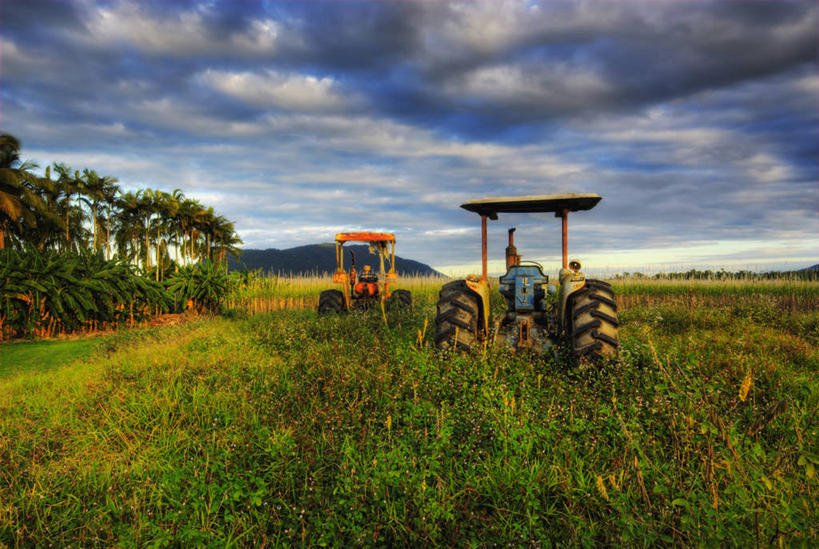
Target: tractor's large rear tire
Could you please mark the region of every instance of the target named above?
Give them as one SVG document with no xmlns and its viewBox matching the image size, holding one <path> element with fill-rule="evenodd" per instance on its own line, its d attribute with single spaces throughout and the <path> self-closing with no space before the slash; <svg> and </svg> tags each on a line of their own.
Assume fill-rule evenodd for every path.
<svg viewBox="0 0 819 549">
<path fill-rule="evenodd" d="M 619 345 L 617 307 L 614 294 L 610 284 L 602 280 L 589 279 L 581 290 L 570 295 L 567 306 L 567 324 L 574 357 L 580 360 L 594 360 L 616 355 Z"/>
<path fill-rule="evenodd" d="M 403 289 L 397 289 L 391 293 L 389 300 L 389 309 L 412 309 L 412 297 L 410 291 Z"/>
<path fill-rule="evenodd" d="M 466 351 L 472 349 L 479 341 L 478 327 L 479 323 L 479 298 L 466 285 L 464 281 L 453 281 L 443 286 L 439 293 L 439 299 L 437 303 L 437 309 L 435 339 L 436 346 L 441 349 L 450 349 L 455 348 Z"/>
<path fill-rule="evenodd" d="M 344 297 L 341 291 L 337 290 L 326 290 L 321 292 L 318 305 L 318 314 L 339 313 L 345 311 Z"/>
</svg>

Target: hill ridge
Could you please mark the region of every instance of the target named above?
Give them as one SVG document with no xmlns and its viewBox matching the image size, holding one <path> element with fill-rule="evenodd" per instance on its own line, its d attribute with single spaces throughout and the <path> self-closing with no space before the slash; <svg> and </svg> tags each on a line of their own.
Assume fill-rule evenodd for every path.
<svg viewBox="0 0 819 549">
<path fill-rule="evenodd" d="M 334 242 L 326 242 L 283 249 L 274 248 L 262 249 L 244 249 L 239 259 L 228 257 L 228 267 L 231 271 L 246 268 L 250 270 L 261 269 L 265 273 L 320 274 L 332 273 L 336 270 Z M 367 244 L 344 245 L 344 264 L 347 269 L 350 265 L 350 251 L 354 251 L 357 269 L 366 264 L 371 266 L 374 270 L 378 270 L 378 256 L 369 253 Z M 399 275 L 446 276 L 423 263 L 396 255 L 396 270 Z"/>
</svg>

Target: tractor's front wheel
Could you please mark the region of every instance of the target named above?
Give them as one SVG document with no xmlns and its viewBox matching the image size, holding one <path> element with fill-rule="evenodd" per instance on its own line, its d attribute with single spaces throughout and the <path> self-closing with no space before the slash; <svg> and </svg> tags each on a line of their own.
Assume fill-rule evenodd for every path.
<svg viewBox="0 0 819 549">
<path fill-rule="evenodd" d="M 478 343 L 479 309 L 478 298 L 466 285 L 464 281 L 453 281 L 443 286 L 439 293 L 439 299 L 437 303 L 435 342 L 438 348 L 445 349 L 455 348 L 468 351 Z"/>
<path fill-rule="evenodd" d="M 615 297 L 610 284 L 602 280 L 588 279 L 582 289 L 569 296 L 567 311 L 567 326 L 574 356 L 579 359 L 596 359 L 616 355 L 619 344 L 617 308 Z"/>
<path fill-rule="evenodd" d="M 319 298 L 318 309 L 318 314 L 339 313 L 345 311 L 344 298 L 342 291 L 332 289 L 328 290 L 322 291 Z"/>
<path fill-rule="evenodd" d="M 391 293 L 389 300 L 389 309 L 412 309 L 412 297 L 410 291 L 403 289 L 397 289 Z"/>
</svg>

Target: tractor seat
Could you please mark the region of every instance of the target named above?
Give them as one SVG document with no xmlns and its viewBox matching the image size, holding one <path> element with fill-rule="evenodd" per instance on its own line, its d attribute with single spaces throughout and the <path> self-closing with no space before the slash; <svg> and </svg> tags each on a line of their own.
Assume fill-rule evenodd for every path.
<svg viewBox="0 0 819 549">
<path fill-rule="evenodd" d="M 363 297 L 373 297 L 379 295 L 378 275 L 371 271 L 367 270 L 360 273 L 358 279 L 358 283 L 355 283 L 354 290 L 357 295 Z"/>
<path fill-rule="evenodd" d="M 378 275 L 372 272 L 368 273 L 363 272 L 359 275 L 358 280 L 359 282 L 372 283 L 378 283 Z"/>
</svg>

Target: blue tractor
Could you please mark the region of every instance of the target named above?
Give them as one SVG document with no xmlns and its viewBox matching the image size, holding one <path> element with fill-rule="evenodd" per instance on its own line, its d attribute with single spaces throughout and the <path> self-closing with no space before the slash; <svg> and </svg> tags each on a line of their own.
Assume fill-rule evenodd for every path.
<svg viewBox="0 0 819 549">
<path fill-rule="evenodd" d="M 442 287 L 437 305 L 435 342 L 439 348 L 468 350 L 487 340 L 517 349 L 530 349 L 536 352 L 542 352 L 559 343 L 566 344 L 577 359 L 593 359 L 615 355 L 619 346 L 617 308 L 614 294 L 608 282 L 584 277 L 578 260 L 567 261 L 567 218 L 569 212 L 592 209 L 601 199 L 600 195 L 588 193 L 563 194 L 515 197 L 496 197 L 466 202 L 461 207 L 480 215 L 482 222 L 482 274 L 450 282 Z M 538 212 L 553 213 L 562 220 L 562 265 L 554 285 L 538 263 L 521 259 L 514 244 L 514 228 L 509 229 L 506 253 L 506 273 L 499 278 L 500 292 L 506 302 L 506 312 L 492 322 L 491 315 L 489 282 L 487 272 L 487 219 L 497 220 L 499 213 L 534 213 Z"/>
</svg>

